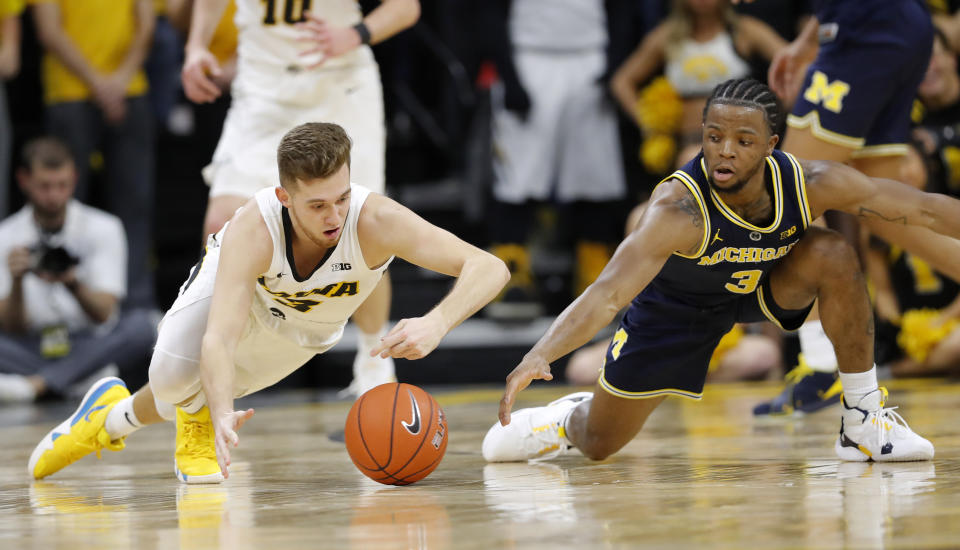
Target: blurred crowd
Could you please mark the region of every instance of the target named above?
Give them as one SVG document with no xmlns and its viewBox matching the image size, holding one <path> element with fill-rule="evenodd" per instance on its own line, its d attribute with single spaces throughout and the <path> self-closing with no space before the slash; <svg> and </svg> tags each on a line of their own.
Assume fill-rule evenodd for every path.
<svg viewBox="0 0 960 550">
<path fill-rule="evenodd" d="M 388 192 L 421 214 L 494 253 L 510 266 L 512 279 L 503 293 L 482 314 L 512 324 L 555 313 L 597 277 L 654 185 L 698 153 L 703 105 L 716 84 L 747 75 L 766 82 L 769 67 L 800 33 L 813 8 L 811 0 L 761 0 L 733 5 L 727 0 L 423 0 L 416 26 L 374 48 L 384 85 L 387 133 L 386 178 Z M 146 368 L 159 315 L 169 305 L 201 246 L 207 190 L 199 173 L 211 160 L 230 101 L 229 87 L 236 68 L 237 31 L 230 5 L 209 44 L 222 69 L 213 79 L 225 93 L 212 103 L 195 105 L 185 97 L 179 78 L 193 1 L 183 0 L 0 0 L 0 261 L 0 402 L 29 402 L 44 396 L 67 396 L 107 373 Z M 876 305 L 878 362 L 896 375 L 942 375 L 960 371 L 960 286 L 909 253 L 865 235 L 862 257 Z M 886 176 L 931 191 L 960 196 L 960 27 L 955 0 L 927 0 L 937 31 L 929 67 L 914 102 L 912 141 L 900 173 Z M 797 360 L 790 341 L 772 326 L 737 326 L 722 343 L 710 365 L 713 381 L 778 378 Z M 566 372 L 571 382 L 586 384 L 595 380 L 606 342 L 574 355 Z M 788 110 L 799 89 L 780 97 Z M 430 194 L 449 198 L 448 205 L 422 198 Z"/>
</svg>

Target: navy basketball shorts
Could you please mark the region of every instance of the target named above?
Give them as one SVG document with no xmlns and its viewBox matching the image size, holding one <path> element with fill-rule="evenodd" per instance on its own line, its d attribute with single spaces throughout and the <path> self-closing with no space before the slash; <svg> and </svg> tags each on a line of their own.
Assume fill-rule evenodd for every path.
<svg viewBox="0 0 960 550">
<path fill-rule="evenodd" d="M 867 12 L 853 8 L 833 14 L 838 20 L 820 22 L 820 47 L 817 58 L 809 68 L 792 112 L 788 118 L 788 125 L 793 128 L 809 128 L 816 137 L 827 142 L 855 149 L 854 157 L 884 156 L 905 154 L 909 138 L 910 116 L 917 88 L 927 69 L 932 49 L 933 30 L 929 12 L 918 2 L 894 2 L 887 8 Z"/>
<path fill-rule="evenodd" d="M 784 330 L 796 330 L 804 321 L 814 303 L 800 310 L 781 309 L 773 300 L 769 287 L 769 277 L 765 277 L 756 291 L 717 306 L 699 307 L 683 303 L 649 287 L 628 309 L 607 351 L 599 383 L 604 390 L 617 397 L 639 399 L 668 395 L 674 395 L 700 400 L 711 356 L 722 337 L 738 322 L 771 321 Z"/>
</svg>

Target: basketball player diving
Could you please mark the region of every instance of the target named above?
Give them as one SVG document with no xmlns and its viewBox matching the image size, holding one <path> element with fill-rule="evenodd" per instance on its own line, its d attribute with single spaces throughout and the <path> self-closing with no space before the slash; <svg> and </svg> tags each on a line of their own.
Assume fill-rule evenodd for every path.
<svg viewBox="0 0 960 550">
<path fill-rule="evenodd" d="M 446 333 L 495 297 L 510 277 L 504 262 L 426 221 L 394 201 L 350 181 L 350 139 L 341 127 L 331 123 L 308 123 L 293 128 L 281 140 L 277 153 L 281 186 L 260 190 L 221 230 L 208 239 L 206 249 L 162 321 L 149 370 L 149 382 L 132 396 L 119 378 L 102 378 L 89 390 L 75 413 L 45 436 L 29 458 L 29 474 L 37 479 L 48 476 L 92 452 L 123 449 L 126 436 L 145 425 L 176 419 L 175 473 L 184 483 L 218 483 L 228 476 L 232 448 L 238 445 L 237 430 L 254 415 L 253 409 L 235 411 L 233 400 L 277 383 L 316 355 L 333 347 L 341 338 L 346 321 L 374 289 L 394 256 L 458 279 L 449 294 L 424 316 L 400 320 L 370 353 L 393 358 L 419 359 L 433 351 Z"/>
<path fill-rule="evenodd" d="M 834 447 L 839 458 L 848 461 L 903 461 L 932 459 L 935 447 L 909 428 L 900 415 L 886 406 L 887 391 L 878 385 L 873 357 L 874 323 L 866 288 L 855 251 L 837 232 L 810 225 L 828 209 L 854 214 L 873 231 L 893 243 L 936 260 L 930 252 L 942 246 L 938 267 L 955 276 L 960 234 L 960 201 L 941 195 L 925 193 L 895 181 L 870 177 L 837 162 L 802 160 L 774 149 L 780 137 L 774 132 L 784 115 L 774 94 L 760 82 L 743 78 L 719 84 L 704 109 L 702 152 L 656 187 L 638 225 L 624 240 L 596 282 L 570 305 L 509 375 L 496 422 L 483 440 L 482 453 L 489 462 L 548 458 L 575 449 L 598 461 L 618 451 L 637 434 L 652 411 L 669 395 L 700 400 L 711 352 L 734 323 L 768 320 L 787 330 L 799 327 L 817 299 L 821 321 L 837 355 L 843 388 L 841 426 Z M 551 380 L 550 363 L 585 344 L 626 305 L 630 304 L 608 350 L 595 391 L 569 395 L 546 406 L 510 412 L 518 393 L 536 379 Z"/>
</svg>

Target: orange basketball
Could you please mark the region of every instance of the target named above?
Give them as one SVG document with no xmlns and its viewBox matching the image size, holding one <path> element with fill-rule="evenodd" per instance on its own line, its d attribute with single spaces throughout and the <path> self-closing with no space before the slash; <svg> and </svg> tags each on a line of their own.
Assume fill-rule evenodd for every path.
<svg viewBox="0 0 960 550">
<path fill-rule="evenodd" d="M 345 441 L 347 450 L 353 462 L 362 473 L 380 483 L 392 485 L 406 485 L 423 479 L 437 467 L 444 455 L 447 444 L 447 427 L 444 413 L 432 396 L 417 386 L 403 383 L 387 383 L 376 387 L 363 394 L 353 405 L 347 417 L 345 428 Z"/>
</svg>

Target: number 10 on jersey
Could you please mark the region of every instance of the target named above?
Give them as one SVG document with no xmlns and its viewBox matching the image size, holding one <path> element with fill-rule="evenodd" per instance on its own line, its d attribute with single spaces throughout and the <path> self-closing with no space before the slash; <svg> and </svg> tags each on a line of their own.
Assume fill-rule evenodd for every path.
<svg viewBox="0 0 960 550">
<path fill-rule="evenodd" d="M 263 20 L 263 25 L 275 25 L 277 22 L 277 4 L 282 4 L 283 8 L 282 19 L 284 23 L 292 25 L 306 20 L 305 13 L 310 10 L 311 0 L 261 0 L 265 7 L 265 14 Z"/>
</svg>

